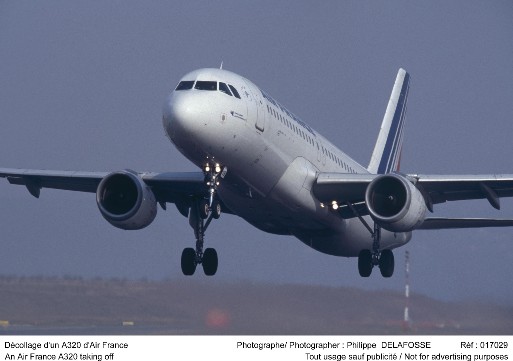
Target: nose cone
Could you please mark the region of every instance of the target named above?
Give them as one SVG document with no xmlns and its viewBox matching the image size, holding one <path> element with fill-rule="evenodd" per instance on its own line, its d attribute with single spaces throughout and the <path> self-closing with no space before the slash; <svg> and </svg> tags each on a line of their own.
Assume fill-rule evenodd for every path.
<svg viewBox="0 0 513 361">
<path fill-rule="evenodd" d="M 199 119 L 201 119 L 202 114 L 202 110 L 198 107 L 198 103 L 194 101 L 193 97 L 188 94 L 178 94 L 174 91 L 167 98 L 163 108 L 163 125 L 168 136 L 174 141 L 180 137 L 187 136 L 190 132 L 194 132 L 194 128 Z"/>
<path fill-rule="evenodd" d="M 194 162 L 193 158 L 202 157 L 204 153 L 212 153 L 212 147 L 218 142 L 218 132 L 215 130 L 219 122 L 214 121 L 215 116 L 218 112 L 213 98 L 211 92 L 179 91 L 174 91 L 167 99 L 163 111 L 163 125 L 167 135 L 171 141 L 179 151 Z"/>
</svg>

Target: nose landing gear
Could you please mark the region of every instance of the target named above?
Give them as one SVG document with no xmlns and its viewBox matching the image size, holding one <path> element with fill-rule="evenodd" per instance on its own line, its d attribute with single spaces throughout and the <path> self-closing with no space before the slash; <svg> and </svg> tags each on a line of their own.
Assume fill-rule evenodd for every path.
<svg viewBox="0 0 513 361">
<path fill-rule="evenodd" d="M 218 258 L 217 251 L 213 248 L 207 248 L 203 251 L 205 233 L 212 220 L 220 217 L 222 210 L 221 205 L 216 195 L 219 184 L 219 177 L 223 178 L 226 175 L 227 167 L 222 168 L 218 163 L 207 162 L 203 169 L 205 176 L 205 183 L 208 188 L 208 198 L 203 198 L 195 200 L 192 205 L 189 212 L 189 223 L 194 231 L 196 242 L 196 248 L 187 247 L 183 250 L 181 260 L 181 266 L 183 274 L 189 276 L 194 274 L 198 264 L 202 265 L 205 275 L 212 276 L 217 272 L 218 266 Z"/>
</svg>

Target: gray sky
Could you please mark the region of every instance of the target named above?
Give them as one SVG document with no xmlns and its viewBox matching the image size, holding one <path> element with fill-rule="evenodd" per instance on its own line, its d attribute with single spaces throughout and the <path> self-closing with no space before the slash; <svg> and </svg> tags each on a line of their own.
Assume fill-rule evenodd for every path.
<svg viewBox="0 0 513 361">
<path fill-rule="evenodd" d="M 0 1 L 0 167 L 104 171 L 130 168 L 141 171 L 189 171 L 195 169 L 165 138 L 160 119 L 163 101 L 182 75 L 197 68 L 220 66 L 246 76 L 364 165 L 368 163 L 398 68 L 403 66 L 412 76 L 401 170 L 412 173 L 460 174 L 471 173 L 513 173 L 511 135 L 513 131 L 513 3 L 509 1 L 433 1 L 429 2 L 393 1 L 259 1 L 180 2 L 168 1 Z M 313 251 L 292 237 L 280 237 L 259 232 L 237 217 L 224 216 L 210 227 L 206 244 L 217 248 L 221 260 L 218 275 L 207 282 L 238 280 L 300 283 L 402 290 L 404 249 L 410 249 L 412 261 L 412 290 L 443 300 L 485 299 L 513 305 L 513 229 L 430 231 L 416 232 L 409 245 L 396 251 L 396 275 L 387 281 L 376 273 L 369 279 L 359 278 L 356 260 L 332 257 Z M 93 194 L 43 190 L 40 200 L 33 199 L 24 187 L 11 186 L 4 180 L 0 184 L 1 249 L 0 274 L 31 275 L 66 275 L 160 279 L 182 277 L 179 262 L 182 249 L 193 244 L 193 235 L 187 221 L 172 207 L 160 213 L 154 223 L 142 231 L 120 231 L 102 220 Z M 436 216 L 513 217 L 513 200 L 502 199 L 503 211 L 497 212 L 484 200 L 435 206 Z M 195 279 L 206 278 L 199 271 Z"/>
</svg>

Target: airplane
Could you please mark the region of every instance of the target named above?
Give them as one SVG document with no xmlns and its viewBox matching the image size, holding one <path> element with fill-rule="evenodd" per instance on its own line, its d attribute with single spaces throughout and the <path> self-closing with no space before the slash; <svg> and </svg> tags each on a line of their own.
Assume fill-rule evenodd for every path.
<svg viewBox="0 0 513 361">
<path fill-rule="evenodd" d="M 205 234 L 209 225 L 223 213 L 236 215 L 262 231 L 279 235 L 292 235 L 311 248 L 326 254 L 345 257 L 358 257 L 358 270 L 361 277 L 369 277 L 374 267 L 378 267 L 383 277 L 392 277 L 394 270 L 394 249 L 409 243 L 413 230 L 513 226 L 513 219 L 461 218 L 428 217 L 436 204 L 453 201 L 485 198 L 493 208 L 500 209 L 500 197 L 513 197 L 513 175 L 438 175 L 404 174 L 400 170 L 406 108 L 411 76 L 403 69 L 399 69 L 368 167 L 360 165 L 269 94 L 244 77 L 224 69 L 206 68 L 193 71 L 183 76 L 167 98 L 163 107 L 162 123 L 168 138 L 180 152 L 202 170 L 195 172 L 137 172 L 128 169 L 110 172 L 61 171 L 0 168 L 0 175 L 12 184 L 25 186 L 32 196 L 39 198 L 42 188 L 49 188 L 94 193 L 100 213 L 112 225 L 123 230 L 138 230 L 150 225 L 156 216 L 159 205 L 165 211 L 168 203 L 173 203 L 181 214 L 187 218 L 194 232 L 195 246 L 184 248 L 181 257 L 181 268 L 184 275 L 193 275 L 200 264 L 208 277 L 217 273 L 219 260 L 215 248 L 205 248 Z"/>
</svg>

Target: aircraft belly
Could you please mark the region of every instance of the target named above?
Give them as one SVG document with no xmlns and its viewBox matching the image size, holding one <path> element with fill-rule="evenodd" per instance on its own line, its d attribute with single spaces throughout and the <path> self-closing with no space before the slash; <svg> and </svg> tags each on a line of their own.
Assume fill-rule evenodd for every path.
<svg viewBox="0 0 513 361">
<path fill-rule="evenodd" d="M 324 233 L 312 233 L 307 232 L 297 235 L 300 240 L 307 245 L 316 250 L 324 253 L 336 256 L 353 257 L 357 257 L 360 251 L 364 249 L 372 249 L 373 243 L 373 239 L 370 233 L 357 218 L 342 220 L 337 228 L 331 228 L 330 232 Z M 411 238 L 411 232 L 394 233 L 382 229 L 380 247 L 382 249 L 393 249 L 405 245 Z M 369 217 L 365 217 L 368 223 L 372 225 L 372 221 Z"/>
<path fill-rule="evenodd" d="M 317 169 L 308 160 L 298 156 L 276 179 L 272 188 L 267 195 L 254 191 L 253 186 L 238 176 L 240 172 L 231 173 L 231 177 L 227 178 L 219 190 L 219 195 L 228 208 L 254 226 L 268 233 L 293 235 L 309 246 L 321 252 L 332 255 L 349 257 L 356 256 L 363 249 L 371 249 L 373 240 L 371 235 L 358 219 L 344 220 L 319 203 L 311 193 L 311 188 L 316 176 Z M 405 243 L 404 234 L 394 234 L 383 230 L 382 237 L 382 248 L 394 248 Z"/>
<path fill-rule="evenodd" d="M 235 214 L 239 216 L 257 228 L 266 232 L 276 234 L 285 234 L 289 235 L 294 234 L 299 227 L 304 230 L 316 231 L 326 229 L 325 225 L 318 221 L 318 217 L 313 216 L 308 212 L 290 212 L 290 208 L 271 198 L 263 196 L 253 191 L 252 188 L 241 180 L 239 184 L 228 184 L 224 181 L 219 189 L 219 195 L 225 205 Z"/>
</svg>

